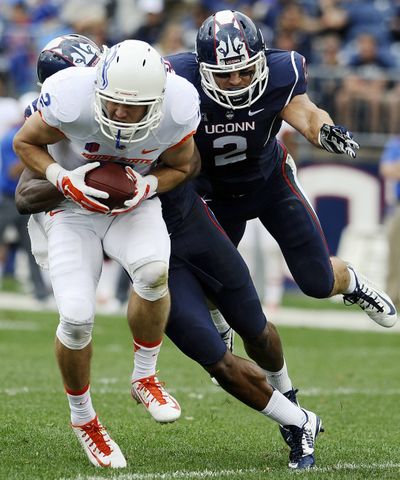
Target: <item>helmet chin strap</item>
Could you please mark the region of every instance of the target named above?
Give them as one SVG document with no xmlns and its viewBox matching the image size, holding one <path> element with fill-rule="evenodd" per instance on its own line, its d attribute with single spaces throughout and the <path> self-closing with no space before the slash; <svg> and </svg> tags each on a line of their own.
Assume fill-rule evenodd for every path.
<svg viewBox="0 0 400 480">
<path fill-rule="evenodd" d="M 121 140 L 121 131 L 119 128 L 116 138 L 116 148 L 119 149 L 120 149 L 121 145 L 120 138 Z"/>
</svg>

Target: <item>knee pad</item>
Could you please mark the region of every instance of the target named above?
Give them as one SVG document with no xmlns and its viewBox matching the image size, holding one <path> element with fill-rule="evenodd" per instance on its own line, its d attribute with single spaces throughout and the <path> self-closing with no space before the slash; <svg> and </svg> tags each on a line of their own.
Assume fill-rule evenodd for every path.
<svg viewBox="0 0 400 480">
<path fill-rule="evenodd" d="M 60 322 L 56 331 L 56 335 L 60 342 L 66 347 L 72 350 L 79 350 L 84 348 L 90 343 L 94 320 L 94 304 L 87 299 L 80 299 L 78 298 L 69 300 L 59 296 L 58 301 L 60 316 Z"/>
<path fill-rule="evenodd" d="M 133 287 L 136 293 L 142 298 L 149 301 L 156 301 L 167 295 L 168 291 L 168 266 L 165 262 L 159 261 L 154 261 L 140 267 L 133 272 Z"/>
<path fill-rule="evenodd" d="M 60 342 L 66 347 L 72 350 L 80 350 L 86 347 L 90 343 L 92 336 L 93 323 L 80 324 L 76 324 L 69 322 L 62 318 L 60 318 L 60 322 L 56 331 L 56 335 Z"/>
</svg>

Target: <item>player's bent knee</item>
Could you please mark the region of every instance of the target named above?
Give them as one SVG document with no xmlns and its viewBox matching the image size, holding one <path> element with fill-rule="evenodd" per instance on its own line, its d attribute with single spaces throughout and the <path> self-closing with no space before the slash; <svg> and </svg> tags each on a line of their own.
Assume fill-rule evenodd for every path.
<svg viewBox="0 0 400 480">
<path fill-rule="evenodd" d="M 61 317 L 56 333 L 57 338 L 64 346 L 72 350 L 80 350 L 86 347 L 90 343 L 92 336 L 93 322 L 89 323 L 81 324 L 77 324 L 69 322 L 62 318 Z"/>
<path fill-rule="evenodd" d="M 314 298 L 321 299 L 328 298 L 331 294 L 332 289 L 334 284 L 326 283 L 317 284 L 319 283 L 315 284 L 308 284 L 303 285 L 300 287 L 303 293 L 308 296 Z"/>
<path fill-rule="evenodd" d="M 167 263 L 160 261 L 154 261 L 140 267 L 133 272 L 133 287 L 136 293 L 142 298 L 149 301 L 156 301 L 167 295 L 168 291 L 168 267 Z"/>
<path fill-rule="evenodd" d="M 235 369 L 236 359 L 228 350 L 220 361 L 206 367 L 205 367 L 209 374 L 220 382 L 225 383 L 231 383 L 235 375 Z"/>
<path fill-rule="evenodd" d="M 302 275 L 295 278 L 296 281 L 303 293 L 310 297 L 321 299 L 330 297 L 333 288 L 335 279 L 330 263 L 324 262 L 308 262 L 307 266 L 302 273 Z"/>
<path fill-rule="evenodd" d="M 95 310 L 94 302 L 90 302 L 87 298 L 72 297 L 68 298 L 59 297 L 58 301 L 60 317 L 60 322 L 56 332 L 56 335 L 60 342 L 66 347 L 73 350 L 79 350 L 84 348 L 90 343 L 94 320 Z"/>
</svg>

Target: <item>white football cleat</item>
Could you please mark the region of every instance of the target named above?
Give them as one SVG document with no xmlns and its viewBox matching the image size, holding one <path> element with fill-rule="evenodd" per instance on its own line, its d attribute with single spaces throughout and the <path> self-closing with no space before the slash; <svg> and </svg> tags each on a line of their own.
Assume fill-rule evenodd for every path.
<svg viewBox="0 0 400 480">
<path fill-rule="evenodd" d="M 110 468 L 123 468 L 127 466 L 127 463 L 118 445 L 111 439 L 104 426 L 99 421 L 97 415 L 93 420 L 83 425 L 75 425 L 71 424 L 72 428 L 83 448 L 91 463 L 97 467 Z"/>
<path fill-rule="evenodd" d="M 174 422 L 181 416 L 181 410 L 180 406 L 174 397 L 171 396 L 164 388 L 164 383 L 159 382 L 158 378 L 154 375 L 134 381 L 131 388 L 131 394 L 134 400 L 143 404 L 150 414 L 157 422 L 164 423 Z"/>
<path fill-rule="evenodd" d="M 377 287 L 364 276 L 356 272 L 353 266 L 347 263 L 348 269 L 353 271 L 356 281 L 356 287 L 353 293 L 349 294 L 344 294 L 343 298 L 345 305 L 357 304 L 364 310 L 371 319 L 379 325 L 387 328 L 392 327 L 397 321 L 397 312 L 395 306 L 388 295 Z"/>
</svg>

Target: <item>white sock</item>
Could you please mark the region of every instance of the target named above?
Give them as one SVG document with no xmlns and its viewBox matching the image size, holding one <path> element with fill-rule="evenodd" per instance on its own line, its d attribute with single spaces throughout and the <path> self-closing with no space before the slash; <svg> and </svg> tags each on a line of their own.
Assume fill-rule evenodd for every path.
<svg viewBox="0 0 400 480">
<path fill-rule="evenodd" d="M 213 321 L 219 333 L 222 334 L 226 332 L 230 329 L 230 327 L 221 313 L 218 309 L 212 309 L 214 310 L 210 310 L 210 314 Z"/>
<path fill-rule="evenodd" d="M 357 283 L 356 280 L 355 274 L 352 270 L 348 268 L 348 270 L 350 278 L 349 284 L 347 288 L 344 293 L 346 294 L 350 294 L 353 293 L 356 288 Z"/>
<path fill-rule="evenodd" d="M 73 391 L 66 388 L 67 396 L 71 412 L 71 423 L 74 425 L 83 425 L 93 420 L 96 415 L 95 411 L 93 407 L 90 392 L 90 387 L 88 384 L 85 388 L 80 391 Z"/>
<path fill-rule="evenodd" d="M 293 388 L 292 383 L 288 374 L 287 368 L 285 360 L 282 369 L 276 372 L 264 370 L 268 383 L 277 390 L 282 393 L 286 393 Z"/>
<path fill-rule="evenodd" d="M 286 398 L 283 394 L 276 390 L 275 389 L 266 407 L 260 412 L 264 415 L 284 426 L 294 425 L 300 428 L 305 424 L 307 418 L 304 412 L 296 405 Z"/>
<path fill-rule="evenodd" d="M 132 375 L 132 382 L 142 378 L 144 378 L 155 375 L 156 371 L 156 365 L 162 342 L 162 339 L 158 342 L 151 343 L 147 343 L 134 339 L 134 369 Z"/>
</svg>

